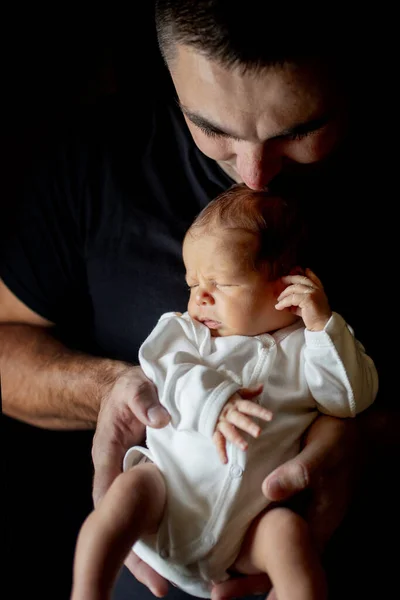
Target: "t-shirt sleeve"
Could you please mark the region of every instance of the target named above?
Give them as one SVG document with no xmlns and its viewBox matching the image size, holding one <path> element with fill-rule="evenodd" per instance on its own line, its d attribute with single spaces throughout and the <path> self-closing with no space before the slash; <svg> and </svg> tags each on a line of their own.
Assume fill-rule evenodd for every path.
<svg viewBox="0 0 400 600">
<path fill-rule="evenodd" d="M 88 301 L 85 262 L 83 218 L 79 206 L 85 192 L 84 181 L 85 163 L 83 153 L 79 158 L 77 152 L 66 143 L 64 147 L 60 144 L 46 150 L 29 168 L 20 187 L 18 206 L 9 229 L 0 241 L 0 276 L 8 288 L 27 306 L 41 316 L 61 326 L 67 322 L 78 307 L 81 312 Z"/>
</svg>

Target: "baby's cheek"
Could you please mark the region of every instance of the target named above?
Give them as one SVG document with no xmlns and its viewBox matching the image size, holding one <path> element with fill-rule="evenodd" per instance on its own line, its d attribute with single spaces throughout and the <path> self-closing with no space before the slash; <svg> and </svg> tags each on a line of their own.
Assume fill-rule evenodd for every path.
<svg viewBox="0 0 400 600">
<path fill-rule="evenodd" d="M 231 314 L 232 312 L 232 320 L 234 320 L 236 325 L 242 329 L 247 327 L 245 326 L 254 319 L 256 311 L 255 308 L 254 303 L 251 298 L 245 297 L 239 302 L 235 302 L 232 307 Z"/>
<path fill-rule="evenodd" d="M 193 317 L 194 315 L 194 311 L 195 303 L 193 298 L 191 296 L 188 302 L 187 309 L 187 310 L 190 316 Z"/>
</svg>

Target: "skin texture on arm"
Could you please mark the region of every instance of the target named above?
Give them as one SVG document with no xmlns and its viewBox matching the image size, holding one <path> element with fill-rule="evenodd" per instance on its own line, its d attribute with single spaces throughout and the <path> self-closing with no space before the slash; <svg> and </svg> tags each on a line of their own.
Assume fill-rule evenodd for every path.
<svg viewBox="0 0 400 600">
<path fill-rule="evenodd" d="M 132 367 L 126 364 L 106 359 L 97 358 L 71 351 L 52 336 L 51 329 L 53 324 L 32 311 L 13 295 L 3 282 L 0 282 L 0 363 L 2 378 L 3 410 L 9 416 L 39 427 L 58 429 L 89 429 L 95 427 L 101 400 L 111 393 L 115 380 Z"/>
<path fill-rule="evenodd" d="M 33 312 L 14 296 L 4 283 L 0 281 L 0 365 L 2 376 L 3 409 L 5 414 L 35 426 L 51 429 L 95 429 L 100 407 L 108 406 L 107 412 L 112 412 L 110 406 L 118 405 L 125 420 L 123 427 L 118 424 L 118 415 L 108 423 L 109 435 L 118 439 L 128 437 L 117 432 L 130 430 L 131 439 L 127 440 L 126 450 L 130 443 L 138 443 L 143 437 L 145 424 L 161 426 L 167 422 L 166 412 L 162 409 L 160 422 L 157 415 L 158 400 L 150 384 L 139 368 L 123 362 L 94 357 L 70 350 L 52 336 L 51 329 L 53 324 Z M 130 401 L 133 412 L 128 419 L 126 406 Z M 98 436 L 105 442 L 100 428 Z M 148 417 L 149 411 L 152 407 L 156 410 Z"/>
</svg>

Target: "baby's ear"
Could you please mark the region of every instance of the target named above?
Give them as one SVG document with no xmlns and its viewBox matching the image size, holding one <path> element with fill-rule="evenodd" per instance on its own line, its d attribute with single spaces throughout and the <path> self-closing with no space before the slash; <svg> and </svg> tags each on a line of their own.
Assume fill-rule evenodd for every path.
<svg viewBox="0 0 400 600">
<path fill-rule="evenodd" d="M 280 277 L 272 282 L 272 287 L 274 296 L 277 298 L 284 291 L 287 286 L 282 280 L 282 278 Z"/>
<path fill-rule="evenodd" d="M 303 268 L 299 266 L 293 267 L 290 271 L 289 275 L 304 275 L 305 273 Z"/>
</svg>

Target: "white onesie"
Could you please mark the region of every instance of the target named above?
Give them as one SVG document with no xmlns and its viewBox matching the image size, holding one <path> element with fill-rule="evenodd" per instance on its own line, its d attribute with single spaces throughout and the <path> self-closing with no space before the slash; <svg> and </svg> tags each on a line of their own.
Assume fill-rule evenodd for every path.
<svg viewBox="0 0 400 600">
<path fill-rule="evenodd" d="M 163 429 L 147 429 L 147 448 L 135 447 L 128 451 L 124 460 L 124 470 L 128 469 L 145 456 L 159 467 L 165 478 L 167 489 L 167 502 L 165 514 L 157 534 L 142 539 L 134 545 L 134 552 L 167 579 L 191 595 L 210 598 L 211 581 L 222 581 L 228 578 L 227 570 L 234 562 L 249 524 L 269 503 L 260 490 L 262 481 L 274 468 L 299 453 L 301 436 L 320 412 L 338 417 L 352 417 L 372 404 L 377 393 L 378 377 L 374 364 L 341 316 L 334 312 L 323 331 L 312 332 L 305 329 L 302 321 L 273 333 L 250 337 L 242 336 L 212 337 L 207 326 L 190 318 L 188 314 L 165 313 L 140 349 L 139 359 L 144 372 L 156 385 L 161 402 L 171 414 L 171 423 Z M 261 383 L 265 386 L 257 401 L 275 413 L 271 422 L 260 422 L 262 434 L 256 440 L 244 434 L 250 444 L 246 453 L 231 444 L 227 443 L 228 465 L 221 464 L 212 437 L 220 411 L 228 399 L 241 387 L 251 387 Z"/>
</svg>

